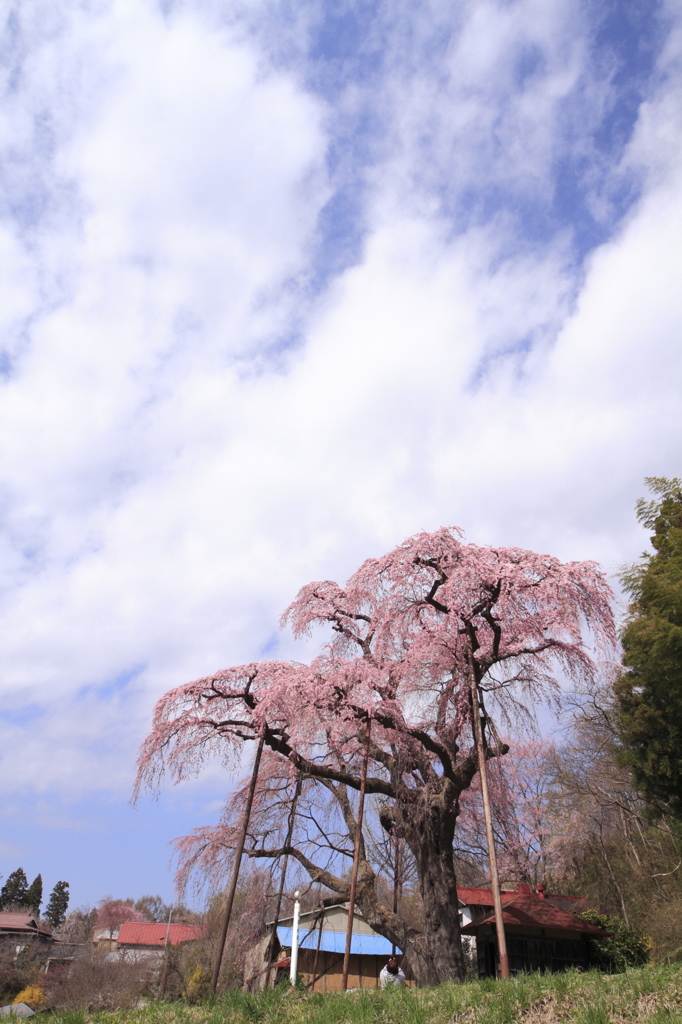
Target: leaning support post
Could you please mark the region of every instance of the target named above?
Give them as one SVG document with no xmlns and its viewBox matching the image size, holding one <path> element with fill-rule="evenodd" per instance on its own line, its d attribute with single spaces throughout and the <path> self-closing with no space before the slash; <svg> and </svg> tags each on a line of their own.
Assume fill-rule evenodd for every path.
<svg viewBox="0 0 682 1024">
<path fill-rule="evenodd" d="M 275 950 L 277 942 L 277 932 L 282 904 L 289 856 L 285 853 L 281 874 L 271 938 L 267 953 L 268 965 L 265 982 L 265 987 L 269 987 L 272 966 L 275 961 Z M 292 839 L 297 805 L 302 785 L 302 777 L 298 775 L 291 805 L 286 839 L 285 844 L 285 850 L 290 848 Z"/>
<path fill-rule="evenodd" d="M 503 914 L 495 847 L 488 783 L 487 768 L 478 695 L 478 687 L 473 660 L 473 653 L 469 649 L 469 672 L 472 712 L 472 721 L 477 751 L 483 803 L 487 842 L 495 916 L 500 972 L 502 978 L 509 978 L 509 965 L 503 919 Z"/>
<path fill-rule="evenodd" d="M 312 980 L 307 987 L 312 991 L 314 991 L 314 987 L 317 977 L 318 965 L 321 942 L 322 936 L 325 911 L 323 906 L 319 918 L 319 926 L 312 976 Z"/>
<path fill-rule="evenodd" d="M 259 738 L 254 761 L 252 775 L 243 816 L 240 834 L 235 854 L 235 859 L 227 897 L 224 920 L 211 982 L 211 994 L 215 994 L 217 988 L 229 924 L 231 916 L 240 868 L 257 781 L 265 734 L 263 729 Z"/>
<path fill-rule="evenodd" d="M 364 803 L 369 754 L 371 726 L 371 718 L 367 724 L 367 731 L 362 769 L 353 861 L 349 899 L 348 917 L 345 950 L 343 963 L 342 990 L 347 991 L 355 902 L 363 821 Z"/>
<path fill-rule="evenodd" d="M 398 912 L 401 862 L 400 853 L 400 839 L 396 827 L 395 842 L 396 842 L 394 868 L 393 901 L 393 914 L 397 917 Z M 395 956 L 397 946 L 392 942 L 391 956 Z"/>
</svg>

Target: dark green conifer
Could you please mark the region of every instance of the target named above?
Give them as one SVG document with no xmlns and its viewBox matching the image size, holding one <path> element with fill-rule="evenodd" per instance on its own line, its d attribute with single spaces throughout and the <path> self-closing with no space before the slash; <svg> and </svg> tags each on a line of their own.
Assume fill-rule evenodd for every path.
<svg viewBox="0 0 682 1024">
<path fill-rule="evenodd" d="M 668 810 L 682 819 L 682 483 L 681 479 L 649 478 L 645 481 L 656 497 L 650 501 L 640 500 L 637 504 L 637 519 L 652 532 L 651 542 L 655 553 L 645 555 L 621 575 L 622 582 L 631 599 L 629 618 L 622 635 L 625 670 L 616 683 L 619 734 L 622 745 L 621 760 L 632 769 L 634 784 L 656 811 Z"/>
<path fill-rule="evenodd" d="M 23 868 L 18 868 L 9 875 L 4 885 L 0 891 L 0 909 L 7 910 L 24 908 L 28 908 L 28 884 L 26 875 Z"/>
<path fill-rule="evenodd" d="M 59 881 L 56 884 L 49 898 L 44 915 L 47 920 L 50 921 L 54 928 L 58 929 L 65 919 L 69 901 L 69 883 L 64 881 Z"/>
<path fill-rule="evenodd" d="M 42 901 L 43 888 L 42 875 L 38 874 L 27 890 L 27 905 L 34 914 L 39 914 Z"/>
</svg>

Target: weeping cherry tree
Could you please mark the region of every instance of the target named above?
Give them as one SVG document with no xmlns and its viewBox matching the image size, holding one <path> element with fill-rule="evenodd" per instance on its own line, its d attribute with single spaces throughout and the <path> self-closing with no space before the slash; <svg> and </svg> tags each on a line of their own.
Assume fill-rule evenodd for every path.
<svg viewBox="0 0 682 1024">
<path fill-rule="evenodd" d="M 233 667 L 171 690 L 157 703 L 151 732 L 141 747 L 137 787 L 158 787 L 165 771 L 177 782 L 195 773 L 216 754 L 231 771 L 239 765 L 244 743 L 264 735 L 265 751 L 247 848 L 250 857 L 277 862 L 287 855 L 318 884 L 346 899 L 356 823 L 354 796 L 359 790 L 362 758 L 369 732 L 369 770 L 366 788 L 369 804 L 386 835 L 399 835 L 414 862 L 423 909 L 423 927 L 408 924 L 397 914 L 379 881 L 366 835 L 361 838 L 357 902 L 366 921 L 400 949 L 419 984 L 433 984 L 463 977 L 453 845 L 462 794 L 470 787 L 478 769 L 472 726 L 472 684 L 478 689 L 486 758 L 501 758 L 509 751 L 494 729 L 495 716 L 532 718 L 535 705 L 555 698 L 561 677 L 578 682 L 593 678 L 596 660 L 611 652 L 615 639 L 609 587 L 595 563 L 562 563 L 556 558 L 516 548 L 483 547 L 465 543 L 456 527 L 415 535 L 382 558 L 366 560 L 343 587 L 328 581 L 305 585 L 282 619 L 300 637 L 321 624 L 330 628 L 330 640 L 310 665 L 271 660 Z M 180 840 L 181 876 L 197 868 L 218 876 L 227 868 L 244 789 L 237 789 L 220 824 Z M 300 805 L 288 846 L 288 802 L 296 778 L 302 779 Z"/>
</svg>

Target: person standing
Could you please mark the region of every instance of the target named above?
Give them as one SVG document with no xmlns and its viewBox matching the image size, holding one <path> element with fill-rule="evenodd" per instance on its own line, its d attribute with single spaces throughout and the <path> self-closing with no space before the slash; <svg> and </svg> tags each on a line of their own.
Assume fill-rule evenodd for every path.
<svg viewBox="0 0 682 1024">
<path fill-rule="evenodd" d="M 391 956 L 380 973 L 380 979 L 382 990 L 390 986 L 403 986 L 405 983 L 405 975 L 400 967 L 396 958 Z"/>
</svg>

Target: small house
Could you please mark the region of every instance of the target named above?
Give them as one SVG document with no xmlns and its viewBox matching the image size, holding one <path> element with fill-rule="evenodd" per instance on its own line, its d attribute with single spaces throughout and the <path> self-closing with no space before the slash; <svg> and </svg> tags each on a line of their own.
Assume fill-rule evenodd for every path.
<svg viewBox="0 0 682 1024">
<path fill-rule="evenodd" d="M 39 924 L 30 912 L 0 912 L 0 946 L 5 950 L 10 949 L 14 959 L 30 945 L 38 954 L 46 955 L 54 940 L 51 932 Z"/>
<path fill-rule="evenodd" d="M 607 936 L 603 929 L 582 920 L 556 903 L 570 901 L 570 897 L 547 898 L 543 889 L 533 894 L 527 886 L 512 892 L 502 892 L 503 918 L 509 963 L 511 973 L 540 971 L 553 972 L 574 968 L 583 969 L 589 966 L 588 939 Z M 462 936 L 472 936 L 477 940 L 474 952 L 480 976 L 496 976 L 498 955 L 494 911 L 481 904 L 481 912 L 462 928 Z"/>
<path fill-rule="evenodd" d="M 127 921 L 122 923 L 117 931 L 115 948 L 107 955 L 107 960 L 160 960 L 163 956 L 163 951 L 166 945 L 177 945 L 195 942 L 205 935 L 206 929 L 202 926 L 179 923 L 175 924 Z"/>
<path fill-rule="evenodd" d="M 306 987 L 313 992 L 341 991 L 348 916 L 348 902 L 301 913 L 299 918 L 298 949 L 298 971 Z M 373 930 L 356 907 L 354 915 L 349 968 L 348 987 L 355 989 L 379 987 L 379 973 L 392 953 L 400 956 L 401 950 L 392 946 L 390 941 Z M 244 979 L 246 987 L 258 992 L 277 981 L 276 970 L 267 971 L 268 955 L 271 946 L 274 922 L 270 922 L 264 937 L 247 954 Z M 275 956 L 287 971 L 293 938 L 293 918 L 287 917 L 278 922 L 275 939 Z"/>
</svg>

